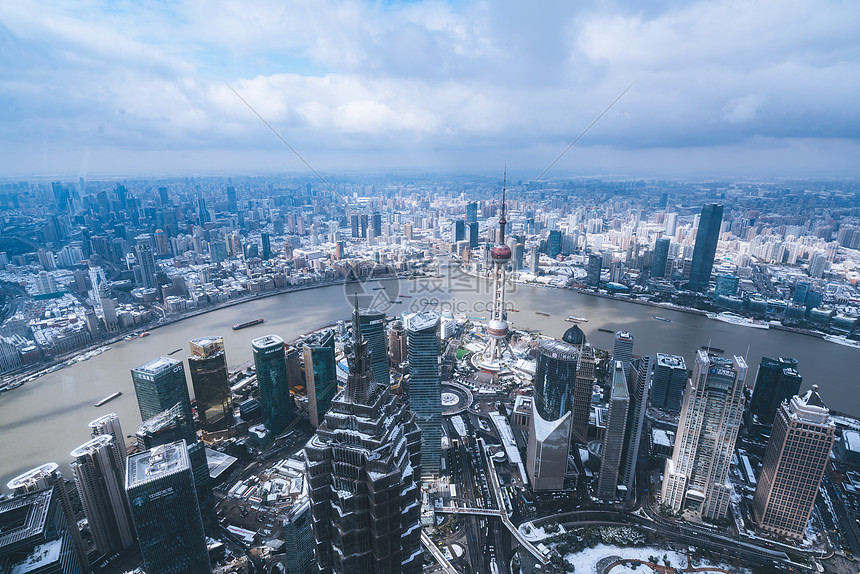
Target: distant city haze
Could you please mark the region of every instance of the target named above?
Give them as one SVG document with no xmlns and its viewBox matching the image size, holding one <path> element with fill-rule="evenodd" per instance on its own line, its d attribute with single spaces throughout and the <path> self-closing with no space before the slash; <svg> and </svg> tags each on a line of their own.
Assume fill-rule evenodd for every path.
<svg viewBox="0 0 860 574">
<path fill-rule="evenodd" d="M 190 339 L 206 335 L 223 335 L 228 362 L 232 367 L 251 359 L 251 339 L 273 332 L 288 341 L 339 320 L 349 320 L 351 309 L 340 285 L 273 296 L 215 311 L 152 330 L 149 337 L 114 344 L 112 349 L 94 358 L 50 374 L 0 396 L 0 410 L 2 414 L 0 450 L 0 489 L 17 474 L 51 460 L 59 463 L 65 474 L 68 470 L 70 451 L 90 438 L 88 423 L 107 412 L 117 412 L 126 435 L 132 433 L 141 420 L 129 370 L 148 360 L 182 347 L 172 358 L 187 360 Z M 725 349 L 725 356 L 746 355 L 751 371 L 746 383 L 752 385 L 761 356 L 798 358 L 798 369 L 803 376 L 802 392 L 816 383 L 832 408 L 854 416 L 860 415 L 860 395 L 855 391 L 857 350 L 786 331 L 752 329 L 712 320 L 702 316 L 555 289 L 535 288 L 518 285 L 508 293 L 507 300 L 520 311 L 508 314 L 514 328 L 538 329 L 548 336 L 559 338 L 571 324 L 563 320 L 572 313 L 590 320 L 580 324 L 590 343 L 601 349 L 613 349 L 615 330 L 628 330 L 636 339 L 635 353 L 643 355 L 661 352 L 683 355 L 690 366 L 701 344 Z M 486 303 L 488 288 L 484 281 L 461 277 L 454 270 L 458 286 L 472 284 L 474 289 L 425 294 L 429 280 L 401 281 L 402 293 L 414 295 L 388 310 L 388 316 L 422 306 L 422 299 L 435 297 L 443 302 L 462 301 L 468 307 Z M 252 317 L 266 318 L 264 325 L 233 332 L 232 325 Z M 99 399 L 120 390 L 124 395 L 100 408 L 92 407 Z M 669 323 L 653 319 L 656 315 L 673 320 Z M 535 310 L 551 314 L 547 317 L 535 314 Z M 606 328 L 613 333 L 598 332 Z"/>
</svg>

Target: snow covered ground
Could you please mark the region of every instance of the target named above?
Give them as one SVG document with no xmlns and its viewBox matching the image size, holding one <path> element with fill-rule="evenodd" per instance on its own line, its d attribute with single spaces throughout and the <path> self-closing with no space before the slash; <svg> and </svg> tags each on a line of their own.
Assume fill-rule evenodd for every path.
<svg viewBox="0 0 860 574">
<path fill-rule="evenodd" d="M 668 559 L 670 566 L 676 568 L 687 566 L 687 559 L 685 555 L 679 552 L 650 546 L 642 547 L 622 547 L 599 544 L 593 548 L 587 549 L 581 552 L 568 554 L 564 557 L 566 561 L 575 566 L 577 574 L 602 574 L 597 571 L 597 563 L 604 558 L 614 556 L 626 559 L 636 559 L 644 562 L 648 561 L 649 556 L 658 558 L 659 565 L 665 565 L 664 556 Z M 651 570 L 643 566 L 634 569 L 627 564 L 613 569 L 610 574 L 650 574 Z M 723 564 L 708 564 L 702 563 L 696 567 L 713 567 L 720 568 L 740 574 L 747 574 L 748 570 Z"/>
</svg>

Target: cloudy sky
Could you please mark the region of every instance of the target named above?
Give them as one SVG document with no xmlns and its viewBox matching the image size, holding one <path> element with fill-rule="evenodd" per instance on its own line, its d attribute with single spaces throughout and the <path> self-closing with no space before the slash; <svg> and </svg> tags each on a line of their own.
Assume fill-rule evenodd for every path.
<svg viewBox="0 0 860 574">
<path fill-rule="evenodd" d="M 0 4 L 0 178 L 48 175 L 72 176 L 307 171 L 230 88 L 234 89 L 319 171 L 353 170 L 495 172 L 503 166 L 527 179 L 540 173 L 632 83 L 636 83 L 553 169 L 554 174 L 689 176 L 761 176 L 860 177 L 860 4 L 856 1 L 705 1 L 415 2 L 194 0 L 144 3 L 57 0 Z"/>
</svg>

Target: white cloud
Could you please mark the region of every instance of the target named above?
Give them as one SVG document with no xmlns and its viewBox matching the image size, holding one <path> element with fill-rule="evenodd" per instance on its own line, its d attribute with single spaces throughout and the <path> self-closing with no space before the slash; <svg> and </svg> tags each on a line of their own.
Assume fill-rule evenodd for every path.
<svg viewBox="0 0 860 574">
<path fill-rule="evenodd" d="M 585 158 L 589 146 L 607 158 L 640 160 L 662 154 L 670 160 L 682 149 L 707 150 L 724 158 L 744 156 L 731 150 L 756 149 L 774 163 L 803 145 L 780 146 L 780 141 L 831 141 L 835 162 L 860 141 L 860 38 L 860 5 L 836 1 L 819 3 L 721 0 L 672 3 L 646 11 L 639 3 L 590 6 L 560 1 L 535 6 L 514 2 L 447 3 L 437 0 L 389 5 L 378 2 L 314 0 L 241 2 L 189 0 L 178 5 L 73 4 L 57 0 L 34 11 L 9 2 L 0 7 L 0 49 L 7 55 L 0 67 L 0 151 L 35 149 L 47 160 L 90 147 L 89 164 L 97 171 L 99 158 L 169 149 L 205 156 L 208 150 L 262 151 L 278 144 L 224 82 L 229 82 L 255 110 L 299 149 L 310 149 L 342 159 L 373 149 L 372 160 L 390 166 L 416 158 L 497 161 L 492 154 L 507 154 L 503 160 L 541 168 L 582 131 L 634 78 L 637 86 L 584 139 L 576 153 Z M 0 175 L 27 164 L 0 160 Z M 592 166 L 606 163 L 591 155 Z"/>
</svg>

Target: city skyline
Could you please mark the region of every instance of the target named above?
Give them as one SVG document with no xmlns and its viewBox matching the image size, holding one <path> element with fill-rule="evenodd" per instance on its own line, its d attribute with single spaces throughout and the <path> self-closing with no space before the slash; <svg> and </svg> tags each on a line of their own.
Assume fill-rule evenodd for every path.
<svg viewBox="0 0 860 574">
<path fill-rule="evenodd" d="M 3 41 L 10 55 L 2 65 L 5 136 L 0 173 L 7 178 L 51 174 L 71 177 L 101 175 L 309 172 L 265 127 L 232 88 L 316 168 L 329 174 L 344 169 L 476 171 L 507 169 L 516 177 L 535 178 L 633 82 L 633 87 L 553 170 L 557 174 L 812 176 L 856 177 L 860 117 L 854 104 L 858 90 L 857 31 L 860 9 L 851 3 L 737 5 L 730 1 L 663 4 L 646 8 L 621 1 L 608 6 L 549 4 L 538 10 L 512 4 L 493 6 L 470 2 L 240 4 L 225 1 L 205 9 L 192 2 L 148 8 L 58 2 L 34 11 L 13 5 L 0 8 Z"/>
</svg>

